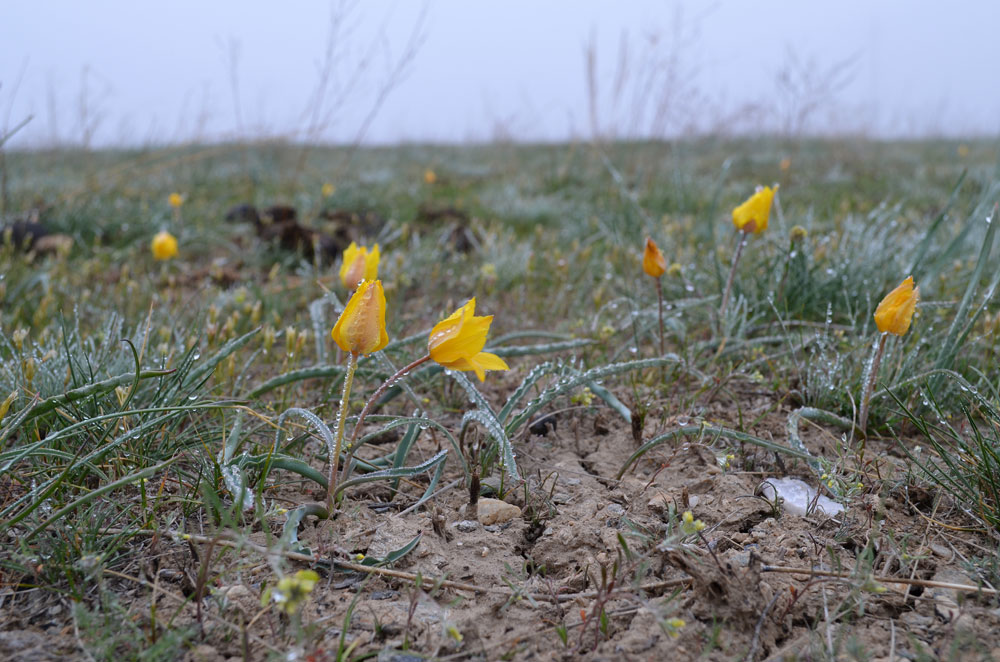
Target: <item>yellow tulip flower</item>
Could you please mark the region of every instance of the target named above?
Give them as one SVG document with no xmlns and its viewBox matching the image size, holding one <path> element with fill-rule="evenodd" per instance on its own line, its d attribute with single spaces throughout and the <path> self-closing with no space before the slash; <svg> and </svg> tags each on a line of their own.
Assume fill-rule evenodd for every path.
<svg viewBox="0 0 1000 662">
<path fill-rule="evenodd" d="M 485 381 L 485 370 L 509 370 L 508 365 L 497 355 L 482 351 L 493 316 L 474 316 L 476 298 L 472 298 L 460 309 L 434 326 L 429 337 L 428 346 L 430 357 L 444 367 L 462 371 L 474 371 L 480 381 Z"/>
<path fill-rule="evenodd" d="M 363 280 L 349 300 L 331 332 L 331 336 L 341 349 L 352 354 L 370 354 L 384 348 L 388 342 L 385 320 L 386 301 L 381 281 Z"/>
<path fill-rule="evenodd" d="M 435 184 L 437 180 L 437 176 L 433 169 L 426 169 L 423 176 L 424 180 L 427 185 L 431 185 Z"/>
<path fill-rule="evenodd" d="M 366 246 L 359 246 L 353 241 L 343 253 L 343 263 L 340 270 L 340 278 L 345 287 L 349 290 L 353 290 L 361 280 L 374 280 L 378 278 L 378 267 L 380 259 L 380 247 L 377 243 L 370 252 Z"/>
<path fill-rule="evenodd" d="M 331 183 L 327 182 L 322 185 L 321 189 L 321 193 L 323 197 L 329 197 L 333 195 L 336 191 L 335 186 Z"/>
<path fill-rule="evenodd" d="M 919 299 L 919 287 L 915 287 L 912 276 L 908 276 L 902 283 L 888 294 L 879 304 L 874 314 L 874 318 L 879 331 L 883 333 L 891 333 L 901 337 L 906 334 L 910 326 L 916 305 Z"/>
<path fill-rule="evenodd" d="M 645 247 L 643 258 L 643 269 L 646 274 L 654 278 L 660 278 L 666 271 L 667 267 L 665 259 L 662 253 L 655 242 L 650 238 L 646 238 Z"/>
<path fill-rule="evenodd" d="M 180 208 L 184 201 L 184 197 L 180 193 L 174 192 L 168 195 L 168 204 L 173 208 Z"/>
<path fill-rule="evenodd" d="M 155 235 L 151 243 L 151 249 L 154 259 L 159 261 L 168 260 L 176 256 L 178 252 L 178 243 L 175 237 L 170 233 L 166 231 L 161 231 Z"/>
<path fill-rule="evenodd" d="M 767 187 L 759 188 L 751 197 L 733 210 L 732 216 L 735 227 L 741 232 L 759 234 L 767 228 L 773 197 L 779 186 L 773 188 Z"/>
</svg>

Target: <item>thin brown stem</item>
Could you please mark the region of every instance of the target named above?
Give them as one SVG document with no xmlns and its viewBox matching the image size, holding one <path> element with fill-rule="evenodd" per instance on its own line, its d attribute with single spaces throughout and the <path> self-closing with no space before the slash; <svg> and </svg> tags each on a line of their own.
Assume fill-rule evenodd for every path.
<svg viewBox="0 0 1000 662">
<path fill-rule="evenodd" d="M 347 449 L 353 449 L 357 440 L 358 435 L 364 421 L 377 400 L 387 389 L 393 385 L 400 379 L 417 367 L 431 359 L 429 354 L 414 361 L 400 369 L 379 386 L 366 403 L 359 416 L 355 424 L 349 444 Z"/>
<path fill-rule="evenodd" d="M 663 297 L 661 277 L 655 278 L 658 297 L 659 329 L 659 351 L 661 358 L 665 353 L 664 333 L 663 310 Z"/>
<path fill-rule="evenodd" d="M 882 333 L 880 337 L 879 343 L 872 361 L 870 372 L 863 394 L 861 408 L 859 418 L 859 427 L 863 436 L 861 451 L 863 463 L 864 448 L 865 440 L 867 436 L 866 426 L 869 413 L 871 399 L 877 379 L 879 368 L 888 337 L 888 333 Z"/>
<path fill-rule="evenodd" d="M 741 231 L 737 231 L 738 241 L 731 267 L 727 280 L 720 307 L 720 321 L 724 319 L 727 308 L 738 263 L 747 242 L 747 236 L 745 232 Z"/>
</svg>

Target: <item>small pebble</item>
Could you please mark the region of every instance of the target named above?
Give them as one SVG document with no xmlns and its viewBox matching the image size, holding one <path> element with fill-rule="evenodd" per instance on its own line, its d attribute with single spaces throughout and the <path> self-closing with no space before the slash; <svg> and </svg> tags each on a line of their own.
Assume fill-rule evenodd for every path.
<svg viewBox="0 0 1000 662">
<path fill-rule="evenodd" d="M 509 521 L 521 515 L 521 509 L 518 507 L 500 500 L 487 498 L 481 498 L 478 503 L 478 519 L 481 524 L 486 525 L 498 524 Z"/>
<path fill-rule="evenodd" d="M 614 516 L 622 516 L 625 512 L 625 508 L 619 504 L 613 503 L 606 506 L 606 511 L 610 514 Z"/>
<path fill-rule="evenodd" d="M 471 520 L 462 520 L 453 524 L 453 527 L 462 532 L 468 533 L 476 531 L 479 527 L 478 522 Z"/>
</svg>

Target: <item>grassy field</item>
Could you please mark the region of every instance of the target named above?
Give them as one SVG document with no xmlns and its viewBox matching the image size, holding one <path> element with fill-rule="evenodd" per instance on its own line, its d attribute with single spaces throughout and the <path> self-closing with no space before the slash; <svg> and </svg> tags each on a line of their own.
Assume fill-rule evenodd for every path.
<svg viewBox="0 0 1000 662">
<path fill-rule="evenodd" d="M 989 659 L 1000 650 L 996 587 L 1000 580 L 1000 389 L 995 206 L 1000 199 L 999 155 L 991 142 L 787 142 L 770 140 L 643 144 L 335 149 L 276 144 L 193 147 L 136 152 L 5 154 L 3 225 L 29 217 L 70 240 L 44 255 L 7 239 L 0 251 L 0 654 L 9 659 L 169 660 L 662 659 Z M 329 336 L 348 295 L 338 275 L 341 262 L 271 238 L 267 227 L 225 218 L 241 204 L 294 206 L 300 225 L 340 242 L 379 243 L 389 345 L 359 361 L 349 397 L 342 397 L 348 361 Z M 398 369 L 426 354 L 429 330 L 473 297 L 478 315 L 493 315 L 487 347 L 511 366 L 484 379 L 425 362 L 374 398 L 372 413 L 355 429 L 365 401 Z M 719 309 L 738 241 L 730 216 L 758 185 L 780 185 L 767 230 L 746 240 L 725 311 Z M 921 291 L 909 333 L 887 337 L 877 374 L 869 375 L 880 336 L 872 314 L 882 298 L 911 274 Z M 795 476 L 844 509 L 820 510 L 814 497 L 798 515 L 764 483 Z M 655 281 L 641 270 L 644 238 L 652 237 L 665 253 L 662 328 Z M 328 469 L 339 421 L 357 441 L 340 454 L 335 508 L 327 509 Z M 177 236 L 178 255 L 154 261 L 149 243 L 160 229 Z M 857 425 L 867 382 L 875 384 L 866 432 Z"/>
</svg>

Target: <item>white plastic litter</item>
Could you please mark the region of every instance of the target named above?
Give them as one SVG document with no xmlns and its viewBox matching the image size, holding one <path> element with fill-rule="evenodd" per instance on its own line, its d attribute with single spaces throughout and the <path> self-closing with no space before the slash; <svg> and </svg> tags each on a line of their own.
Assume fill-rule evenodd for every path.
<svg viewBox="0 0 1000 662">
<path fill-rule="evenodd" d="M 812 503 L 816 501 L 814 512 L 822 512 L 829 516 L 838 515 L 844 511 L 844 507 L 825 496 L 820 495 L 817 500 L 817 490 L 799 479 L 788 477 L 773 479 L 768 479 L 762 486 L 761 491 L 764 497 L 773 501 L 775 497 L 775 489 L 778 496 L 782 498 L 784 511 L 794 515 L 805 516 Z"/>
</svg>

